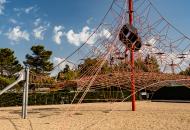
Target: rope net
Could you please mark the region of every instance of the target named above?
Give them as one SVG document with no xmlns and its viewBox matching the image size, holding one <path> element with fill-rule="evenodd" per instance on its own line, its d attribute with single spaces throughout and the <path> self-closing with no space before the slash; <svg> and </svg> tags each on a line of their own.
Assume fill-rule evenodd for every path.
<svg viewBox="0 0 190 130">
<path fill-rule="evenodd" d="M 109 101 L 113 102 L 130 100 L 130 89 L 131 85 L 130 76 L 130 51 L 131 47 L 123 44 L 120 38 L 121 30 L 128 22 L 128 2 L 125 0 L 114 0 L 100 23 L 93 31 L 87 40 L 72 53 L 61 62 L 53 67 L 58 71 L 62 71 L 63 67 L 63 64 L 67 64 L 71 65 L 69 61 L 71 61 L 76 65 L 72 66 L 72 70 L 75 75 L 73 79 L 60 81 L 59 80 L 48 83 L 46 85 L 57 86 L 64 88 L 68 86 L 75 86 L 75 92 L 70 103 L 80 103 L 93 100 L 98 101 Z M 182 85 L 189 86 L 189 76 L 183 75 L 179 73 L 189 67 L 190 39 L 166 20 L 149 0 L 134 0 L 134 12 L 133 10 L 134 17 L 134 21 L 133 25 L 140 40 L 142 45 L 138 48 L 136 48 L 135 55 L 135 82 L 136 92 L 137 96 L 141 91 L 149 91 L 153 92 L 164 86 L 173 85 Z M 42 76 L 38 76 L 32 73 L 31 84 L 38 84 L 45 85 L 43 81 Z M 95 91 L 100 91 L 99 95 L 95 95 Z M 39 82 L 34 82 L 34 79 L 39 79 Z M 96 98 L 90 98 L 94 94 Z M 127 40 L 134 39 L 132 38 Z"/>
</svg>

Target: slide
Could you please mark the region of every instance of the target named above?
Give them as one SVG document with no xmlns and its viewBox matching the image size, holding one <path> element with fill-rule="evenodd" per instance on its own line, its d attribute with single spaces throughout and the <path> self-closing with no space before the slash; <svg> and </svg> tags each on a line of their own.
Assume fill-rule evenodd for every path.
<svg viewBox="0 0 190 130">
<path fill-rule="evenodd" d="M 5 92 L 13 87 L 21 81 L 25 80 L 25 70 L 24 69 L 19 72 L 13 75 L 18 75 L 18 77 L 16 81 L 6 87 L 2 90 L 0 91 L 0 95 L 1 95 Z"/>
</svg>

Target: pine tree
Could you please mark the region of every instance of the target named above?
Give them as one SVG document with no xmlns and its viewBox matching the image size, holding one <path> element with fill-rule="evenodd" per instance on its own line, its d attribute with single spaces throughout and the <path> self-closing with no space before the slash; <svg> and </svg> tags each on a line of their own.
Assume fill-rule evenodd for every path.
<svg viewBox="0 0 190 130">
<path fill-rule="evenodd" d="M 179 73 L 179 74 L 183 75 L 187 75 L 190 76 L 190 67 L 187 67 L 186 69 L 180 72 Z"/>
<path fill-rule="evenodd" d="M 58 75 L 58 80 L 71 80 L 75 78 L 77 74 L 77 72 L 75 71 L 70 69 L 69 65 L 66 64 L 64 69 L 62 70 L 64 71 L 59 72 Z"/>
<path fill-rule="evenodd" d="M 21 70 L 22 68 L 21 64 L 19 62 L 15 56 L 14 55 L 14 51 L 10 50 L 12 49 L 6 48 L 0 48 L 0 75 L 3 76 L 9 76 L 9 77 L 13 75 L 15 73 Z"/>
<path fill-rule="evenodd" d="M 29 65 L 31 70 L 39 74 L 46 74 L 53 69 L 53 62 L 52 64 L 49 60 L 52 54 L 52 51 L 46 50 L 45 51 L 44 46 L 40 45 L 35 45 L 37 46 L 33 46 L 32 45 L 31 50 L 33 53 L 32 55 L 28 54 L 26 56 L 26 62 L 25 60 L 24 64 Z"/>
<path fill-rule="evenodd" d="M 147 54 L 147 58 L 146 56 L 144 63 L 145 62 L 147 69 L 148 72 L 160 72 L 159 64 L 158 63 L 156 57 L 148 55 Z"/>
</svg>

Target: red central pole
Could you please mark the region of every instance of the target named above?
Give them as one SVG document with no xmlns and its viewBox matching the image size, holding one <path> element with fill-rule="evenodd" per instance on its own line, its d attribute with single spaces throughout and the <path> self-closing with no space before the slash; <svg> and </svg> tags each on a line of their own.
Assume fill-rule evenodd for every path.
<svg viewBox="0 0 190 130">
<path fill-rule="evenodd" d="M 132 111 L 135 111 L 135 85 L 134 72 L 135 74 L 134 70 L 135 66 L 134 65 L 134 46 L 132 46 L 130 53 L 131 58 L 130 62 L 131 60 L 131 88 L 132 102 Z M 129 14 L 129 23 L 132 27 L 133 23 L 133 0 L 128 0 L 128 4 Z"/>
<path fill-rule="evenodd" d="M 129 14 L 129 24 L 132 25 L 133 23 L 133 1 L 132 0 L 128 0 L 128 4 Z"/>
</svg>

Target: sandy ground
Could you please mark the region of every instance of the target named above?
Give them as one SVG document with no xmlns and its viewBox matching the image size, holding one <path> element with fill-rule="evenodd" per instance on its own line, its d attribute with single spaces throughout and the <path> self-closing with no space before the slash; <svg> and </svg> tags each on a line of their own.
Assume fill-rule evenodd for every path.
<svg viewBox="0 0 190 130">
<path fill-rule="evenodd" d="M 0 108 L 0 130 L 190 130 L 190 103 L 174 103 L 148 102 L 145 101 L 136 103 L 137 109 L 134 113 L 131 110 L 131 103 L 95 103 L 91 104 L 69 105 L 62 105 L 40 106 L 30 106 L 28 110 L 28 115 L 27 119 L 21 119 L 20 115 L 21 111 L 21 107 L 16 107 Z"/>
</svg>

